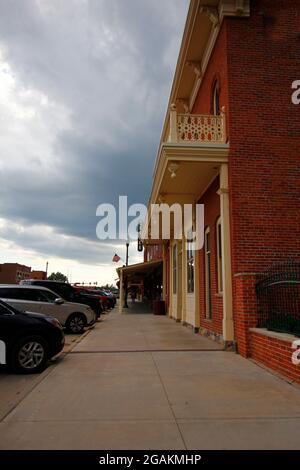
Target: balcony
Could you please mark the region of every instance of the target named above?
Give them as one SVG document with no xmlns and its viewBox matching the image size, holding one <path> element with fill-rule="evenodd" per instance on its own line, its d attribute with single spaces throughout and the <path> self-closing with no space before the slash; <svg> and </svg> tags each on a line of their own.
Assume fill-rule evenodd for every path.
<svg viewBox="0 0 300 470">
<path fill-rule="evenodd" d="M 160 203 L 164 202 L 170 205 L 179 202 L 183 204 L 193 203 L 198 200 L 205 190 L 218 175 L 222 167 L 228 163 L 229 147 L 226 129 L 226 121 L 225 108 L 223 107 L 220 115 L 188 114 L 177 110 L 173 104 L 168 111 L 155 164 L 154 175 L 150 204 Z"/>
<path fill-rule="evenodd" d="M 220 115 L 181 114 L 177 113 L 176 109 L 172 108 L 170 111 L 170 122 L 169 143 L 202 144 L 200 143 L 223 144 L 227 142 L 225 116 L 224 107 Z"/>
</svg>

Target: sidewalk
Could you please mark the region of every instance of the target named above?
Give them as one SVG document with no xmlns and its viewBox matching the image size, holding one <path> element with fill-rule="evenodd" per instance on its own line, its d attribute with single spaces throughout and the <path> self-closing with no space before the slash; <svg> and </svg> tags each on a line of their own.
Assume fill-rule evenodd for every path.
<svg viewBox="0 0 300 470">
<path fill-rule="evenodd" d="M 106 317 L 42 380 L 0 424 L 1 449 L 234 449 L 275 449 L 280 448 L 299 449 L 300 415 L 300 390 L 292 386 L 234 353 L 221 351 L 216 343 L 198 335 L 165 317 L 128 313 L 120 315 L 115 311 Z"/>
</svg>

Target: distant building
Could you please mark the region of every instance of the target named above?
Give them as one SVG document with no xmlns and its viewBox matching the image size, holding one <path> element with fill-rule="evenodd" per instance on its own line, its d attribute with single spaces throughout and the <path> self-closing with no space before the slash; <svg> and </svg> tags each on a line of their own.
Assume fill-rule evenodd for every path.
<svg viewBox="0 0 300 470">
<path fill-rule="evenodd" d="M 19 283 L 22 280 L 31 278 L 31 267 L 30 267 L 16 263 L 2 263 L 4 264 L 0 264 L 0 283 L 4 283 L 11 284 Z"/>
<path fill-rule="evenodd" d="M 32 272 L 31 270 L 31 274 L 30 278 L 32 279 L 39 280 L 46 280 L 47 278 L 47 273 L 45 271 L 41 271 L 33 270 Z"/>
</svg>

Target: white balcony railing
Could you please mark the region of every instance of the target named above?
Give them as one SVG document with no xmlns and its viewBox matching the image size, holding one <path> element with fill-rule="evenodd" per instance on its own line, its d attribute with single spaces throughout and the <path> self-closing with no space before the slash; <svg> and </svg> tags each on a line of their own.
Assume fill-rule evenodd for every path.
<svg viewBox="0 0 300 470">
<path fill-rule="evenodd" d="M 178 114 L 174 108 L 170 112 L 170 134 L 169 141 L 176 143 L 225 143 L 227 139 L 226 136 L 225 113 L 223 108 L 221 115 L 210 115 L 188 114 Z"/>
</svg>

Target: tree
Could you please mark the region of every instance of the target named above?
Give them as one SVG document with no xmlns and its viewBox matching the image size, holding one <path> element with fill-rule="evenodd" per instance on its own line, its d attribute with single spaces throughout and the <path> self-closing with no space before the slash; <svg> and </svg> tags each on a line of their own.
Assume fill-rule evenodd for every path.
<svg viewBox="0 0 300 470">
<path fill-rule="evenodd" d="M 65 275 L 60 272 L 53 272 L 49 277 L 48 275 L 48 280 L 58 281 L 67 282 L 68 282 L 68 279 Z"/>
<path fill-rule="evenodd" d="M 112 284 L 105 284 L 107 285 L 100 286 L 100 288 L 105 290 L 108 289 L 106 290 L 116 289 L 116 287 Z"/>
</svg>

